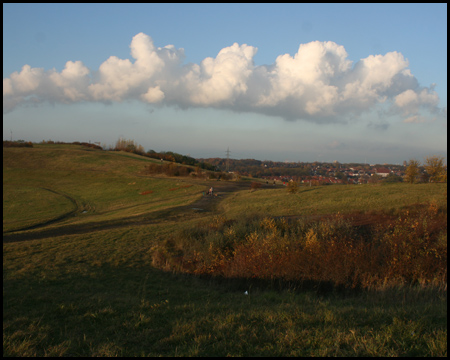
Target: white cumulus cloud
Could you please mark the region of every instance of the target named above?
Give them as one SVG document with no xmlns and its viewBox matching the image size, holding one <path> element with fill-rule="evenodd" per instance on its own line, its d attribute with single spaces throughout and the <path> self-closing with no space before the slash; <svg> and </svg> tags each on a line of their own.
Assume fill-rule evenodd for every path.
<svg viewBox="0 0 450 360">
<path fill-rule="evenodd" d="M 28 94 L 37 89 L 42 79 L 43 73 L 43 69 L 37 68 L 32 68 L 28 65 L 23 65 L 21 73 L 15 72 L 10 75 L 11 82 L 14 90 L 14 92 L 25 94 Z"/>
<path fill-rule="evenodd" d="M 435 112 L 437 108 L 439 101 L 439 96 L 434 90 L 423 88 L 423 89 L 415 91 L 411 89 L 406 90 L 395 97 L 395 104 L 402 112 L 405 117 L 412 114 L 418 114 L 420 108 L 422 107 L 430 109 Z"/>
<path fill-rule="evenodd" d="M 248 87 L 247 82 L 248 78 L 254 69 L 253 57 L 256 53 L 257 49 L 251 46 L 244 44 L 240 46 L 235 42 L 232 46 L 222 49 L 215 58 L 208 57 L 202 61 L 200 65 L 193 65 L 187 73 L 182 77 L 181 81 L 188 93 L 188 97 L 192 104 L 204 106 L 221 105 L 233 105 L 237 97 L 245 93 Z"/>
<path fill-rule="evenodd" d="M 77 102 L 82 101 L 119 102 L 127 100 L 136 100 L 152 104 L 175 105 L 183 108 L 194 107 L 212 107 L 237 111 L 253 112 L 282 117 L 289 120 L 305 120 L 319 123 L 344 122 L 348 118 L 372 110 L 381 104 L 402 115 L 409 122 L 416 122 L 423 118 L 421 109 L 438 113 L 439 98 L 434 89 L 435 83 L 429 88 L 421 87 L 408 68 L 409 64 L 402 54 L 394 51 L 381 55 L 371 55 L 354 63 L 349 58 L 344 46 L 331 41 L 315 41 L 300 45 L 295 55 L 283 54 L 278 56 L 273 64 L 256 66 L 253 59 L 258 49 L 250 45 L 236 43 L 220 50 L 216 56 L 206 58 L 198 64 L 183 64 L 185 49 L 178 49 L 171 45 L 156 47 L 151 37 L 142 32 L 133 37 L 130 46 L 131 59 L 121 59 L 113 55 L 101 64 L 98 70 L 90 70 L 80 61 L 68 61 L 61 72 L 23 65 L 21 72 L 15 72 L 3 80 L 3 112 L 8 112 L 26 102 Z"/>
<path fill-rule="evenodd" d="M 50 72 L 48 75 L 48 79 L 54 84 L 56 93 L 53 96 L 60 96 L 62 101 L 66 100 L 74 102 L 87 99 L 88 97 L 86 90 L 89 83 L 89 78 L 88 76 L 90 72 L 88 68 L 83 65 L 81 61 L 71 62 L 73 61 L 68 61 L 61 73 L 56 72 Z"/>
<path fill-rule="evenodd" d="M 155 86 L 157 87 L 150 87 L 146 93 L 140 96 L 145 101 L 149 103 L 157 103 L 161 102 L 164 98 L 165 96 L 163 92 L 161 91 L 159 86 Z"/>
</svg>

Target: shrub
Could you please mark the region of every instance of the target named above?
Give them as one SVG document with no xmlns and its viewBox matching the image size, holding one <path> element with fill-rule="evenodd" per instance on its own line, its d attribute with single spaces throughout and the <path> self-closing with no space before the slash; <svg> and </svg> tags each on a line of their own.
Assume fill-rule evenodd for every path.
<svg viewBox="0 0 450 360">
<path fill-rule="evenodd" d="M 3 147 L 33 147 L 33 144 L 30 142 L 26 142 L 22 140 L 16 141 L 5 141 L 4 139 L 3 143 Z"/>
<path fill-rule="evenodd" d="M 297 192 L 298 190 L 298 183 L 294 181 L 289 181 L 287 185 L 287 189 L 289 193 L 293 193 L 293 194 Z"/>
<path fill-rule="evenodd" d="M 143 174 L 164 174 L 168 176 L 183 176 L 185 177 L 190 175 L 194 171 L 192 168 L 185 166 L 178 166 L 173 163 L 165 164 L 149 163 L 144 169 Z"/>
<path fill-rule="evenodd" d="M 160 253 L 156 255 L 155 262 L 162 263 L 163 254 L 172 253 L 177 249 L 178 263 L 172 270 L 201 274 L 210 274 L 232 278 L 237 277 L 275 280 L 324 282 L 345 288 L 366 288 L 381 287 L 391 284 L 419 283 L 445 286 L 447 281 L 447 225 L 446 210 L 438 208 L 434 202 L 413 210 L 404 210 L 387 225 L 374 225 L 363 231 L 339 214 L 316 221 L 299 220 L 290 222 L 283 218 L 248 216 L 234 221 L 219 215 L 191 229 L 184 230 L 174 237 L 175 244 L 171 243 L 160 249 Z"/>
<path fill-rule="evenodd" d="M 78 144 L 80 144 L 80 145 L 91 148 L 99 150 L 103 150 L 104 149 L 100 146 L 95 144 L 83 142 Z"/>
<path fill-rule="evenodd" d="M 233 178 L 233 174 L 224 172 L 219 172 L 218 177 L 219 179 L 226 180 L 231 180 Z"/>
<path fill-rule="evenodd" d="M 250 184 L 252 190 L 256 190 L 261 188 L 261 186 L 262 186 L 260 182 L 252 182 L 251 185 Z"/>
<path fill-rule="evenodd" d="M 121 138 L 117 140 L 114 150 L 117 151 L 124 151 L 134 153 L 140 155 L 146 155 L 144 148 L 133 140 L 129 140 Z"/>
</svg>

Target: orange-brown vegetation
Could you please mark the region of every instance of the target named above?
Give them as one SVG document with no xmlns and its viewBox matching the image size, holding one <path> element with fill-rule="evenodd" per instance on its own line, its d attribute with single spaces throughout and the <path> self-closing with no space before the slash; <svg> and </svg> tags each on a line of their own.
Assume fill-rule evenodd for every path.
<svg viewBox="0 0 450 360">
<path fill-rule="evenodd" d="M 354 217 L 339 214 L 313 219 L 295 219 L 260 217 L 232 220 L 219 215 L 210 221 L 201 223 L 193 229 L 184 231 L 154 248 L 153 265 L 164 269 L 202 275 L 206 274 L 228 278 L 252 278 L 301 282 L 329 283 L 339 288 L 375 288 L 391 285 L 420 283 L 446 286 L 447 280 L 447 224 L 446 209 L 439 209 L 435 202 L 411 207 L 393 215 L 380 213 L 358 214 Z"/>
<path fill-rule="evenodd" d="M 17 141 L 9 141 L 3 140 L 3 147 L 33 147 L 33 145 L 31 142 Z"/>
<path fill-rule="evenodd" d="M 164 174 L 168 176 L 188 176 L 195 171 L 193 168 L 185 166 L 180 166 L 173 163 L 166 163 L 162 164 L 152 163 L 145 167 L 143 173 L 148 175 L 157 174 Z"/>
<path fill-rule="evenodd" d="M 262 184 L 259 182 L 254 182 L 256 181 L 252 182 L 250 186 L 252 190 L 256 190 L 261 188 Z"/>
</svg>

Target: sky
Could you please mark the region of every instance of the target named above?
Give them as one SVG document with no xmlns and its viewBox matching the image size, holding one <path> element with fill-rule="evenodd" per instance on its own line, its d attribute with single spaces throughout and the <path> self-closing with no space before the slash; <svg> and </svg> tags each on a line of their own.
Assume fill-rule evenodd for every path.
<svg viewBox="0 0 450 360">
<path fill-rule="evenodd" d="M 231 158 L 299 162 L 323 161 L 396 164 L 433 155 L 447 157 L 447 4 L 96 4 L 16 4 L 3 4 L 3 139 L 39 142 L 43 140 L 96 142 L 112 147 L 120 137 L 133 140 L 146 150 L 172 151 L 197 158 L 225 157 L 228 148 Z"/>
</svg>

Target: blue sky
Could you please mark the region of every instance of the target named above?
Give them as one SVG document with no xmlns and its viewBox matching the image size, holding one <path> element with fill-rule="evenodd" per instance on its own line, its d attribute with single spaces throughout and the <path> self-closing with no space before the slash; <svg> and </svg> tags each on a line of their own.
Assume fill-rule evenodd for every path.
<svg viewBox="0 0 450 360">
<path fill-rule="evenodd" d="M 229 146 L 232 157 L 282 161 L 325 161 L 385 163 L 398 163 L 414 158 L 420 160 L 429 155 L 447 155 L 447 4 L 97 4 L 3 4 L 3 138 L 31 140 L 90 141 L 112 146 L 120 136 L 137 141 L 147 150 L 174 151 L 196 157 L 224 157 Z"/>
</svg>

